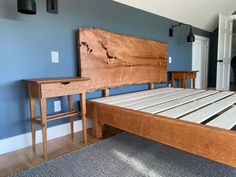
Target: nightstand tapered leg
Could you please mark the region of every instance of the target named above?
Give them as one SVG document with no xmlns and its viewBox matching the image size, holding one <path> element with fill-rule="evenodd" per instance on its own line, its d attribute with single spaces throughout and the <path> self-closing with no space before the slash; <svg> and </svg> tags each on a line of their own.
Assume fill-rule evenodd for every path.
<svg viewBox="0 0 236 177">
<path fill-rule="evenodd" d="M 194 90 L 195 88 L 195 78 L 193 78 L 192 81 L 192 86 Z"/>
<path fill-rule="evenodd" d="M 182 79 L 181 82 L 181 87 L 185 89 L 186 87 L 186 79 Z"/>
<path fill-rule="evenodd" d="M 83 128 L 84 142 L 87 143 L 87 127 L 86 112 L 86 95 L 85 93 L 81 93 L 80 95 L 80 99 L 81 113 Z"/>
<path fill-rule="evenodd" d="M 36 122 L 35 124 L 36 116 L 36 100 L 37 99 L 33 98 L 31 89 L 31 85 L 30 83 L 28 84 L 30 103 L 30 115 L 31 121 L 32 137 L 32 148 L 35 153 L 36 150 Z"/>
<path fill-rule="evenodd" d="M 32 146 L 34 153 L 36 150 L 36 126 L 35 119 L 36 121 L 36 116 L 35 112 L 36 108 L 35 102 L 36 104 L 36 99 L 32 98 L 30 100 L 30 105 L 31 121 L 32 137 Z"/>
<path fill-rule="evenodd" d="M 74 116 L 71 116 L 70 119 L 71 135 L 72 140 L 74 137 Z M 73 111 L 74 110 L 73 101 L 73 97 L 74 96 L 70 95 L 68 96 L 69 110 L 69 111 Z"/>
<path fill-rule="evenodd" d="M 46 109 L 46 100 L 47 99 L 44 98 L 40 99 L 40 101 L 41 115 L 42 129 L 43 141 L 44 155 L 44 159 L 47 160 L 48 156 L 47 138 L 47 122 L 46 118 L 47 120 Z"/>
<path fill-rule="evenodd" d="M 171 77 L 171 87 L 175 88 L 174 87 L 174 74 L 172 72 Z"/>
</svg>

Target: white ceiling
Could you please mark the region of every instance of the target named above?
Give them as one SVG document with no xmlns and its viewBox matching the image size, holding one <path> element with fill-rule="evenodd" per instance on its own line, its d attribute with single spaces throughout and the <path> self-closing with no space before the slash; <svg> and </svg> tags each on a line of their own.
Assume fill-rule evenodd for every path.
<svg viewBox="0 0 236 177">
<path fill-rule="evenodd" d="M 195 27 L 208 31 L 212 32 L 217 28 L 218 24 L 218 14 L 221 13 L 229 15 L 236 11 L 236 0 L 113 0 L 115 1 L 124 4 L 156 14 L 180 22 L 190 24 Z"/>
</svg>

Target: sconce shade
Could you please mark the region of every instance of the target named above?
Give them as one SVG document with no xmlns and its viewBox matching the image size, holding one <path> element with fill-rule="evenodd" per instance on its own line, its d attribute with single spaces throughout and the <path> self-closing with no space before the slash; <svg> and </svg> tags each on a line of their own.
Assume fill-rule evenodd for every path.
<svg viewBox="0 0 236 177">
<path fill-rule="evenodd" d="M 17 0 L 17 11 L 24 14 L 32 15 L 36 14 L 36 4 L 35 0 Z"/>
<path fill-rule="evenodd" d="M 187 42 L 194 42 L 195 41 L 195 37 L 192 32 L 192 29 L 190 29 L 189 35 L 187 37 Z"/>
<path fill-rule="evenodd" d="M 169 36 L 172 37 L 173 37 L 173 28 L 169 28 Z"/>
</svg>

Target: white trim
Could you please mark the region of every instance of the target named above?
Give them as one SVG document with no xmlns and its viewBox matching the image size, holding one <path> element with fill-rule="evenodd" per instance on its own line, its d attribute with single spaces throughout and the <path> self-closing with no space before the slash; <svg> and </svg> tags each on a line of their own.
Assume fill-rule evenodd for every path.
<svg viewBox="0 0 236 177">
<path fill-rule="evenodd" d="M 230 19 L 231 17 L 234 21 L 236 19 L 236 15 L 230 15 Z"/>
<path fill-rule="evenodd" d="M 209 55 L 210 43 L 210 39 L 207 37 L 197 35 L 193 35 L 195 36 L 195 40 L 202 40 L 207 42 L 207 55 L 206 53 L 207 57 L 207 60 L 205 64 L 206 70 L 206 87 L 208 87 L 208 73 L 209 71 L 208 67 L 209 61 Z M 192 71 L 193 69 L 193 52 L 194 54 L 193 49 L 194 49 L 192 44 Z M 191 83 L 192 85 L 192 81 L 191 79 Z"/>
<path fill-rule="evenodd" d="M 209 41 L 209 38 L 207 37 L 197 35 L 193 35 L 195 36 L 195 39 L 201 40 L 205 40 Z"/>
<path fill-rule="evenodd" d="M 27 133 L 16 136 L 13 137 L 0 140 L 0 155 L 6 153 L 10 152 L 27 147 L 32 145 L 31 131 L 30 133 Z M 67 124 L 64 124 L 48 128 L 47 131 L 47 139 L 50 140 L 60 137 L 70 134 L 70 123 L 65 123 Z M 74 131 L 77 132 L 82 130 L 82 121 L 80 120 L 78 120 L 74 122 Z M 42 142 L 42 135 L 41 130 L 37 130 L 36 133 L 36 142 L 37 144 Z M 88 128 L 92 127 L 91 126 L 91 120 L 90 122 L 88 118 Z"/>
</svg>

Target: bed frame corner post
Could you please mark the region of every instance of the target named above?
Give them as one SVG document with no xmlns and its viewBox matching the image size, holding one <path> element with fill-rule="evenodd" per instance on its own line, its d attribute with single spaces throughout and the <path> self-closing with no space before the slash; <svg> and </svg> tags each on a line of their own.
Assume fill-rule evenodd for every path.
<svg viewBox="0 0 236 177">
<path fill-rule="evenodd" d="M 150 90 L 153 90 L 155 86 L 154 83 L 149 83 L 148 85 Z"/>
<path fill-rule="evenodd" d="M 94 108 L 92 116 L 91 114 L 92 118 L 92 133 L 93 137 L 99 139 L 97 138 L 102 138 L 102 126 L 98 121 L 97 116 L 97 112 L 96 105 L 95 104 L 93 108 Z"/>
</svg>

